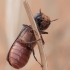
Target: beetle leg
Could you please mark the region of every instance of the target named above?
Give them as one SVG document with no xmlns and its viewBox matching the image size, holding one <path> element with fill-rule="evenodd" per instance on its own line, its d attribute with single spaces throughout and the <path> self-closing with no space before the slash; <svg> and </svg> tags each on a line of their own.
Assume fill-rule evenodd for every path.
<svg viewBox="0 0 70 70">
<path fill-rule="evenodd" d="M 36 33 L 36 35 L 38 35 L 36 31 L 32 29 L 30 30 Z"/>
<path fill-rule="evenodd" d="M 48 32 L 41 31 L 39 28 L 38 26 L 38 28 L 41 38 L 43 45 L 45 43 L 43 39 L 41 34 L 48 34 Z M 30 29 L 36 33 L 37 36 L 37 32 L 35 31 L 36 30 Z M 28 26 L 31 27 L 31 25 Z"/>
<path fill-rule="evenodd" d="M 43 45 L 45 44 L 44 40 L 41 34 L 41 38 Z"/>
<path fill-rule="evenodd" d="M 20 41 L 19 39 L 20 43 L 25 43 L 30 44 L 38 41 L 42 39 L 34 40 L 36 41 L 27 42 L 20 39 Z"/>
<path fill-rule="evenodd" d="M 43 39 L 42 34 L 48 34 L 48 32 L 40 31 L 40 35 L 41 39 L 35 41 L 43 40 L 42 41 L 43 45 L 45 43 Z M 37 36 L 37 32 L 35 30 L 31 30 L 34 31 L 36 34 Z"/>
<path fill-rule="evenodd" d="M 35 56 L 34 48 L 33 50 L 32 48 L 33 55 L 35 59 L 41 66 L 42 67 L 44 66 L 39 62 Z"/>
<path fill-rule="evenodd" d="M 42 34 L 48 34 L 48 32 L 41 31 Z"/>
<path fill-rule="evenodd" d="M 39 62 L 35 56 L 35 53 L 33 47 L 32 48 L 31 44 L 29 44 L 28 47 L 33 53 L 33 55 L 35 59 L 41 66 L 42 67 L 44 66 Z"/>
<path fill-rule="evenodd" d="M 41 39 L 35 41 L 29 42 L 24 42 L 27 43 L 32 43 L 37 41 L 42 40 L 43 45 L 45 43 L 42 37 L 41 32 L 43 34 L 47 34 L 49 32 L 44 32 L 39 29 L 39 26 L 38 29 L 40 33 Z M 31 25 L 28 26 L 28 25 L 23 24 L 23 26 L 31 27 Z M 35 31 L 36 30 L 30 29 L 36 33 L 37 36 L 37 32 Z"/>
<path fill-rule="evenodd" d="M 28 28 L 28 25 L 24 24 L 21 25 L 23 26 L 27 26 Z"/>
<path fill-rule="evenodd" d="M 45 42 L 44 41 L 42 36 L 42 32 L 39 28 L 38 26 L 38 32 L 39 30 L 40 36 L 43 44 L 43 46 Z"/>
</svg>

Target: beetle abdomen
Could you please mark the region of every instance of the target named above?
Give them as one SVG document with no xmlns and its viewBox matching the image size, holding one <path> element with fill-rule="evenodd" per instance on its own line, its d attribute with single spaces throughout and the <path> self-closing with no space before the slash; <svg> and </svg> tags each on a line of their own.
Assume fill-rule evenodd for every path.
<svg viewBox="0 0 70 70">
<path fill-rule="evenodd" d="M 26 47 L 29 46 L 23 43 L 22 44 L 19 42 L 15 42 L 13 46 L 10 51 L 9 56 L 8 58 L 10 59 L 8 59 L 10 64 L 12 65 L 10 66 L 14 66 L 13 67 L 18 69 L 23 67 L 24 66 L 25 66 L 29 59 L 31 52 L 31 50 Z"/>
</svg>

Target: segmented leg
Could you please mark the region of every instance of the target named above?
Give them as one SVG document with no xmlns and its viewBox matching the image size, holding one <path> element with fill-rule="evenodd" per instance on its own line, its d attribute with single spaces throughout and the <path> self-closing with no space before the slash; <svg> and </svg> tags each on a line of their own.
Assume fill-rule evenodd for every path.
<svg viewBox="0 0 70 70">
<path fill-rule="evenodd" d="M 28 47 L 33 53 L 33 55 L 35 59 L 40 65 L 42 67 L 44 66 L 39 62 L 35 56 L 35 53 L 33 47 L 32 48 L 31 44 L 29 44 Z"/>
<path fill-rule="evenodd" d="M 35 59 L 41 66 L 42 67 L 44 66 L 39 62 L 35 56 L 34 48 L 33 50 L 32 48 L 33 55 Z"/>
<path fill-rule="evenodd" d="M 48 32 L 41 31 L 42 34 L 48 34 Z"/>
<path fill-rule="evenodd" d="M 20 39 L 20 41 L 19 39 L 20 43 L 24 43 L 31 44 L 40 40 L 42 39 L 34 40 L 36 41 L 27 42 Z"/>
<path fill-rule="evenodd" d="M 38 26 L 38 29 L 40 33 L 40 36 L 43 44 L 45 43 L 43 39 L 42 34 L 48 34 L 48 32 L 41 31 Z M 31 27 L 31 25 L 28 26 L 28 25 L 23 24 L 23 26 Z M 31 29 L 31 31 L 34 31 L 36 34 L 37 35 L 37 32 L 35 30 Z M 33 42 L 28 42 L 28 43 L 32 43 L 35 42 L 34 40 Z M 36 40 L 37 41 L 37 40 Z"/>
</svg>

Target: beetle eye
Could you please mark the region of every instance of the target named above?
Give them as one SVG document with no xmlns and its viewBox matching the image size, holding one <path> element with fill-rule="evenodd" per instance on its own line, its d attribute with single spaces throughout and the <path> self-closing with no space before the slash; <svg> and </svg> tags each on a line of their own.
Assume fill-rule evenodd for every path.
<svg viewBox="0 0 70 70">
<path fill-rule="evenodd" d="M 40 17 L 36 18 L 39 19 L 40 19 Z"/>
<path fill-rule="evenodd" d="M 40 21 L 41 21 L 41 17 L 38 17 L 37 20 Z"/>
</svg>

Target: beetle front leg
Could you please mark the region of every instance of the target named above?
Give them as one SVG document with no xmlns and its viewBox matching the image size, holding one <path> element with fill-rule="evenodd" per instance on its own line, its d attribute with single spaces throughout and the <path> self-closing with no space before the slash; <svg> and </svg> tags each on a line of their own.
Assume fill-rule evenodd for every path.
<svg viewBox="0 0 70 70">
<path fill-rule="evenodd" d="M 48 32 L 40 31 L 42 34 L 48 34 Z"/>
<path fill-rule="evenodd" d="M 45 44 L 44 40 L 41 34 L 41 38 L 43 45 Z"/>
</svg>

